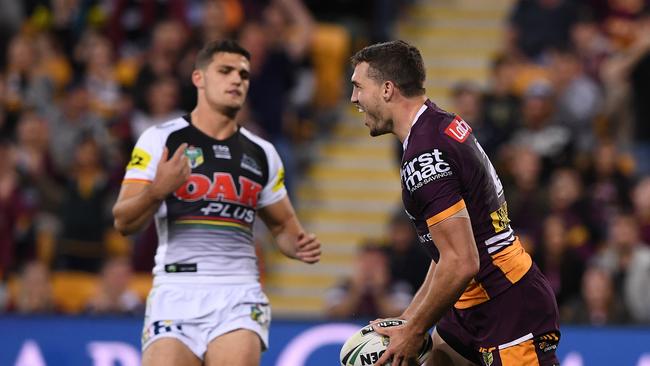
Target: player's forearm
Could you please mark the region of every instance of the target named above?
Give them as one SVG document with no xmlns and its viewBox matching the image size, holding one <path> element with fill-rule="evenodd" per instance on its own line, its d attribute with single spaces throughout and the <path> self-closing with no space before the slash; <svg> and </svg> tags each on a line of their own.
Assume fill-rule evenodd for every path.
<svg viewBox="0 0 650 366">
<path fill-rule="evenodd" d="M 297 247 L 297 243 L 300 235 L 303 231 L 296 216 L 294 215 L 287 219 L 281 224 L 271 229 L 272 234 L 280 251 L 288 257 L 296 259 Z"/>
<path fill-rule="evenodd" d="M 422 299 L 419 305 L 415 310 L 409 320 L 409 325 L 415 327 L 417 333 L 423 333 L 429 330 L 451 307 L 459 298 L 477 271 L 475 267 L 460 257 L 452 258 L 440 259 L 433 274 L 429 288 L 423 295 Z"/>
<path fill-rule="evenodd" d="M 114 225 L 117 230 L 124 235 L 132 234 L 142 229 L 151 219 L 162 203 L 162 199 L 157 198 L 151 191 L 150 186 L 139 194 L 130 198 L 118 201 L 113 208 L 114 221 Z"/>
</svg>

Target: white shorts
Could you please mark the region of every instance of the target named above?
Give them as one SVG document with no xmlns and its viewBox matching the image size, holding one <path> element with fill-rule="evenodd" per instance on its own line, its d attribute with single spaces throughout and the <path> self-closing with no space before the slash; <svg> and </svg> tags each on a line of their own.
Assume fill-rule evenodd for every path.
<svg viewBox="0 0 650 366">
<path fill-rule="evenodd" d="M 247 329 L 256 333 L 261 338 L 263 350 L 268 349 L 268 337 L 271 315 L 268 299 L 263 292 L 259 283 L 229 285 L 201 283 L 197 284 L 155 284 L 148 296 L 142 339 L 142 351 L 156 340 L 163 337 L 171 337 L 180 340 L 198 357 L 203 360 L 208 344 L 217 337 L 237 329 Z"/>
</svg>

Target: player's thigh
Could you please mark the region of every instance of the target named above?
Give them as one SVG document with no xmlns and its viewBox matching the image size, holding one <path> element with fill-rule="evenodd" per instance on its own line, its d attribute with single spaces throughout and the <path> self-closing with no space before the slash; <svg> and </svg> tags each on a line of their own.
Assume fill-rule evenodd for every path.
<svg viewBox="0 0 650 366">
<path fill-rule="evenodd" d="M 261 356 L 262 344 L 258 334 L 248 329 L 238 329 L 233 331 L 226 333 L 216 338 L 209 343 L 204 362 L 206 366 L 259 366 Z"/>
<path fill-rule="evenodd" d="M 174 366 L 178 365 L 197 366 L 201 366 L 201 360 L 193 354 L 189 348 L 177 339 L 169 337 L 164 337 L 156 340 L 147 347 L 144 350 L 142 358 L 142 366 Z"/>
<path fill-rule="evenodd" d="M 428 360 L 426 366 L 474 366 L 476 365 L 463 357 L 441 338 L 437 331 L 435 328 L 432 335 L 433 345 L 431 356 Z"/>
</svg>

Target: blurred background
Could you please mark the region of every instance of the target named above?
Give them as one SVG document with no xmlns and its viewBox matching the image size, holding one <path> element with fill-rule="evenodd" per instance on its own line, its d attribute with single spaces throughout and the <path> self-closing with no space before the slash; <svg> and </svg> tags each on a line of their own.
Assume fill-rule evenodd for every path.
<svg viewBox="0 0 650 366">
<path fill-rule="evenodd" d="M 123 237 L 112 228 L 111 210 L 134 142 L 146 128 L 191 111 L 197 95 L 190 79 L 195 54 L 205 41 L 234 37 L 252 53 L 250 92 L 239 122 L 274 143 L 286 165 L 288 189 L 304 225 L 319 236 L 324 246 L 321 264 L 309 266 L 282 258 L 261 226 L 257 238 L 262 280 L 274 310 L 271 344 L 264 365 L 334 364 L 341 343 L 364 320 L 400 314 L 426 275 L 428 262 L 401 207 L 398 167 L 402 146 L 391 136 L 371 139 L 357 112 L 349 105 L 349 57 L 366 44 L 402 38 L 422 50 L 427 73 L 427 95 L 443 108 L 460 114 L 471 126 L 504 182 L 512 226 L 554 287 L 565 331 L 559 352 L 566 365 L 650 365 L 650 41 L 650 3 L 644 0 L 27 0 L 0 0 L 0 209 L 0 365 L 137 365 L 139 335 L 157 240 L 153 226 L 133 237 Z M 70 332 L 74 337 L 61 341 L 60 334 Z"/>
</svg>

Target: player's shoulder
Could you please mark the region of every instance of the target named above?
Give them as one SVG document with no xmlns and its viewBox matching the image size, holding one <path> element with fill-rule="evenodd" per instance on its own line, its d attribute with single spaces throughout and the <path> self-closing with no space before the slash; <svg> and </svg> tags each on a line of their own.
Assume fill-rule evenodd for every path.
<svg viewBox="0 0 650 366">
<path fill-rule="evenodd" d="M 411 129 L 409 145 L 418 146 L 423 144 L 428 145 L 444 146 L 454 142 L 461 143 L 465 142 L 471 132 L 471 128 L 458 116 L 441 108 L 428 100 L 425 106 L 427 106 Z"/>
<path fill-rule="evenodd" d="M 140 137 L 140 140 L 144 139 L 146 140 L 165 141 L 168 136 L 174 132 L 182 129 L 189 126 L 189 122 L 182 117 L 179 117 L 150 127 L 145 130 Z"/>
<path fill-rule="evenodd" d="M 263 150 L 268 156 L 271 152 L 275 152 L 275 148 L 272 143 L 263 138 L 251 131 L 243 127 L 240 127 L 240 134 L 251 143 L 257 146 Z"/>
</svg>

